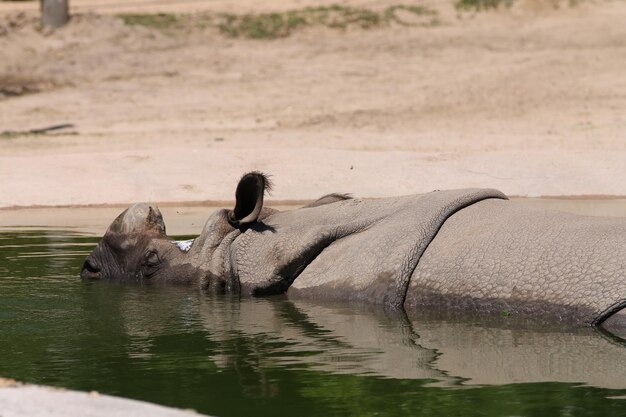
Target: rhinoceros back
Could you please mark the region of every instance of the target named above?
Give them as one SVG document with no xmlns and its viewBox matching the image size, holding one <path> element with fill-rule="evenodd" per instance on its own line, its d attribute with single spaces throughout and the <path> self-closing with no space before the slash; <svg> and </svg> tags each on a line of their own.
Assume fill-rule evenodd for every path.
<svg viewBox="0 0 626 417">
<path fill-rule="evenodd" d="M 446 221 L 423 255 L 413 274 L 405 303 L 407 310 L 430 309 L 434 308 L 484 312 L 504 312 L 520 316 L 539 317 L 597 324 L 626 304 L 626 219 L 584 216 L 527 208 L 516 202 L 496 200 L 485 200 L 457 212 Z"/>
</svg>

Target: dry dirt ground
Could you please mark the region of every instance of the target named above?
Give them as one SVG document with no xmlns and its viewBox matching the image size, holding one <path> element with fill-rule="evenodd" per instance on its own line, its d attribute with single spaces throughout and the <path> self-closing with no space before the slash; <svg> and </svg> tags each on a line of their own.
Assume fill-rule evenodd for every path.
<svg viewBox="0 0 626 417">
<path fill-rule="evenodd" d="M 321 0 L 151 1 L 73 0 L 71 24 L 54 32 L 37 28 L 37 2 L 0 2 L 0 133 L 0 202 L 0 207 L 29 206 L 124 204 L 135 201 L 173 202 L 232 201 L 237 178 L 248 169 L 272 173 L 275 185 L 271 199 L 285 202 L 311 199 L 334 190 L 373 197 L 464 187 L 494 187 L 517 196 L 626 196 L 626 1 L 583 0 L 575 5 L 538 0 L 516 0 L 510 9 L 459 13 L 450 0 L 420 3 L 438 11 L 436 24 L 395 25 L 367 29 L 307 27 L 285 38 L 269 40 L 232 39 L 211 28 L 166 30 L 126 25 L 115 13 L 138 12 L 214 13 L 283 11 L 338 2 Z M 349 0 L 340 3 L 377 9 L 402 2 Z M 74 125 L 45 135 L 23 132 L 58 124 Z"/>
</svg>

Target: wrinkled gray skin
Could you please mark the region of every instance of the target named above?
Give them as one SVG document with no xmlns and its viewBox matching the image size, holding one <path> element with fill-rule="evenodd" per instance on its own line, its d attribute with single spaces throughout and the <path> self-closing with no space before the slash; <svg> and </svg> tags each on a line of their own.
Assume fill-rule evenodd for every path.
<svg viewBox="0 0 626 417">
<path fill-rule="evenodd" d="M 626 305 L 626 219 L 579 216 L 522 208 L 496 190 L 478 189 L 438 191 L 420 195 L 381 199 L 354 199 L 338 194 L 327 195 L 310 205 L 296 210 L 281 212 L 263 207 L 263 196 L 270 183 L 263 174 L 253 172 L 243 176 L 236 190 L 236 207 L 231 210 L 219 210 L 212 214 L 200 235 L 186 251 L 166 235 L 162 217 L 156 206 L 143 203 L 131 206 L 113 222 L 98 245 L 85 261 L 81 276 L 88 279 L 116 279 L 140 282 L 195 284 L 209 291 L 258 295 L 288 292 L 290 297 L 359 300 L 406 309 L 460 309 L 470 312 L 499 313 L 506 310 L 512 314 L 592 325 L 597 325 Z"/>
</svg>

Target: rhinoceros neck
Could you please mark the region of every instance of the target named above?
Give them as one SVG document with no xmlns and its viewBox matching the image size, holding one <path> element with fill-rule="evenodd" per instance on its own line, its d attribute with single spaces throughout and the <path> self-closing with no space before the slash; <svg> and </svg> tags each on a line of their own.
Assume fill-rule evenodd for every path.
<svg viewBox="0 0 626 417">
<path fill-rule="evenodd" d="M 201 234 L 194 240 L 187 254 L 187 260 L 201 271 L 202 278 L 199 284 L 202 288 L 216 291 L 239 292 L 238 282 L 234 279 L 231 269 L 230 247 L 234 239 L 240 234 L 239 230 L 233 227 L 228 220 L 228 211 L 223 209 L 215 212 L 208 218 Z M 182 242 L 178 243 L 185 246 L 187 242 Z"/>
</svg>

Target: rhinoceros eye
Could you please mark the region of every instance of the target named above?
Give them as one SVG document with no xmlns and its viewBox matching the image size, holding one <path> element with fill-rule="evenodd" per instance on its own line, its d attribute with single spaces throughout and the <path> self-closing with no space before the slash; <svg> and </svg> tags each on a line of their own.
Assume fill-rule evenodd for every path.
<svg viewBox="0 0 626 417">
<path fill-rule="evenodd" d="M 148 277 L 154 274 L 158 268 L 161 261 L 160 260 L 157 252 L 151 251 L 145 254 L 143 265 L 144 275 Z"/>
<path fill-rule="evenodd" d="M 160 261 L 157 253 L 153 251 L 149 252 L 148 252 L 145 257 L 145 264 L 148 265 L 155 265 L 159 263 Z"/>
</svg>

